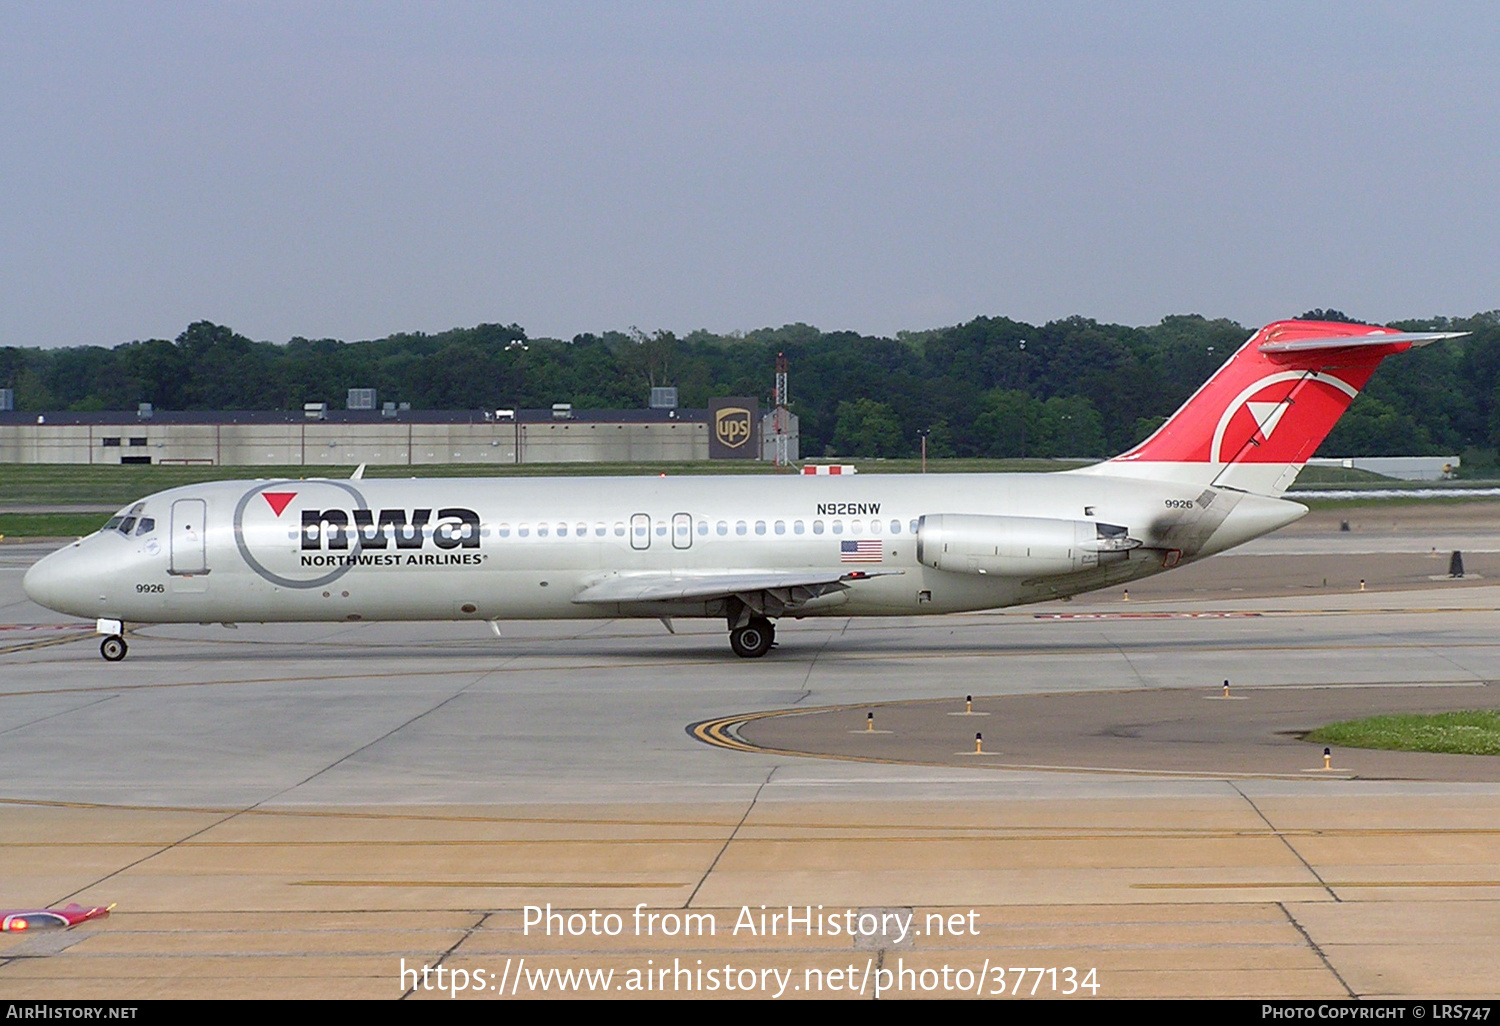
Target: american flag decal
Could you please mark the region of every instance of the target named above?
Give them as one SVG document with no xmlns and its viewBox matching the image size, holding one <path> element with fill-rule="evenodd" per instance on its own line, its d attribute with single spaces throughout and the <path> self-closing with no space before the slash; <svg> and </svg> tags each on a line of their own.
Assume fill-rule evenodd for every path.
<svg viewBox="0 0 1500 1026">
<path fill-rule="evenodd" d="M 882 541 L 878 539 L 869 540 L 845 540 L 840 543 L 840 563 L 880 563 L 883 559 L 883 550 Z"/>
</svg>

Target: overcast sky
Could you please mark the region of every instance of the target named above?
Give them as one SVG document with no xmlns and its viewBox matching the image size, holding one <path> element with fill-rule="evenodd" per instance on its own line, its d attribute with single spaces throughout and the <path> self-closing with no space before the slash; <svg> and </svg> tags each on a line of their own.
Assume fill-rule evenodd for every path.
<svg viewBox="0 0 1500 1026">
<path fill-rule="evenodd" d="M 1035 322 L 1077 314 L 1136 325 L 1191 311 L 1253 325 L 1322 305 L 1374 320 L 1500 308 L 1500 6 L 1493 3 L 790 3 L 378 3 L 30 3 L 0 2 L 0 345 L 102 345 L 177 334 L 192 320 L 211 319 L 258 339 L 365 338 L 488 322 L 518 322 L 534 337 L 623 328 L 734 331 L 793 322 L 886 335 L 998 314 Z"/>
</svg>

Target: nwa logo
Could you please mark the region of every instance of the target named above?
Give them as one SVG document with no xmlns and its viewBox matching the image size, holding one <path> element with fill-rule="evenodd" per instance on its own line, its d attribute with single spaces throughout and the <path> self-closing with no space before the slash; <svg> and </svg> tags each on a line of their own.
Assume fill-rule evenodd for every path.
<svg viewBox="0 0 1500 1026">
<path fill-rule="evenodd" d="M 1213 462 L 1289 463 L 1305 460 L 1309 448 L 1319 443 L 1359 391 L 1353 385 L 1330 373 L 1295 370 L 1269 374 L 1243 389 L 1230 403 L 1218 419 L 1209 452 Z"/>
<path fill-rule="evenodd" d="M 258 485 L 244 492 L 236 505 L 233 523 L 236 545 L 247 566 L 265 580 L 277 586 L 299 589 L 326 587 L 354 568 L 425 567 L 454 569 L 482 565 L 480 517 L 474 510 L 460 507 L 372 508 L 354 482 L 340 481 L 276 481 Z"/>
<path fill-rule="evenodd" d="M 742 407 L 725 407 L 716 411 L 714 423 L 715 436 L 720 443 L 731 448 L 737 448 L 746 444 L 751 439 L 752 421 L 750 410 Z"/>
<path fill-rule="evenodd" d="M 410 511 L 382 509 L 377 514 L 368 508 L 347 510 L 341 509 L 304 510 L 301 514 L 301 550 L 348 550 L 353 538 L 362 549 L 385 550 L 393 544 L 396 549 L 422 549 L 429 535 L 438 549 L 480 548 L 480 520 L 478 514 L 470 509 L 451 507 L 438 510 L 437 520 L 429 533 L 427 526 L 433 511 L 429 508 L 418 508 Z M 269 503 L 273 494 L 265 493 Z"/>
</svg>

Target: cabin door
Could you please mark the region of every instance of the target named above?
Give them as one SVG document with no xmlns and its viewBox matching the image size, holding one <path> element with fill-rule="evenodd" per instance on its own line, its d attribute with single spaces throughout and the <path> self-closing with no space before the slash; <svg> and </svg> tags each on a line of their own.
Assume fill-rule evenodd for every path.
<svg viewBox="0 0 1500 1026">
<path fill-rule="evenodd" d="M 209 572 L 206 562 L 206 501 L 199 499 L 182 499 L 174 502 L 171 507 L 170 554 L 169 574 L 176 576 L 193 576 L 204 575 Z"/>
</svg>

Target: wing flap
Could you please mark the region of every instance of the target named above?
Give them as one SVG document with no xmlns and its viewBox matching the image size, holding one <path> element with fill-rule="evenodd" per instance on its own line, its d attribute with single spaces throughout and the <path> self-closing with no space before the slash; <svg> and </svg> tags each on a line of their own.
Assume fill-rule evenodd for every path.
<svg viewBox="0 0 1500 1026">
<path fill-rule="evenodd" d="M 599 581 L 585 588 L 572 598 L 574 603 L 597 604 L 723 598 L 743 593 L 802 587 L 839 587 L 861 579 L 902 573 L 896 570 L 874 570 L 852 571 L 826 570 L 819 571 L 737 571 L 696 574 L 652 573 L 615 575 Z"/>
</svg>

